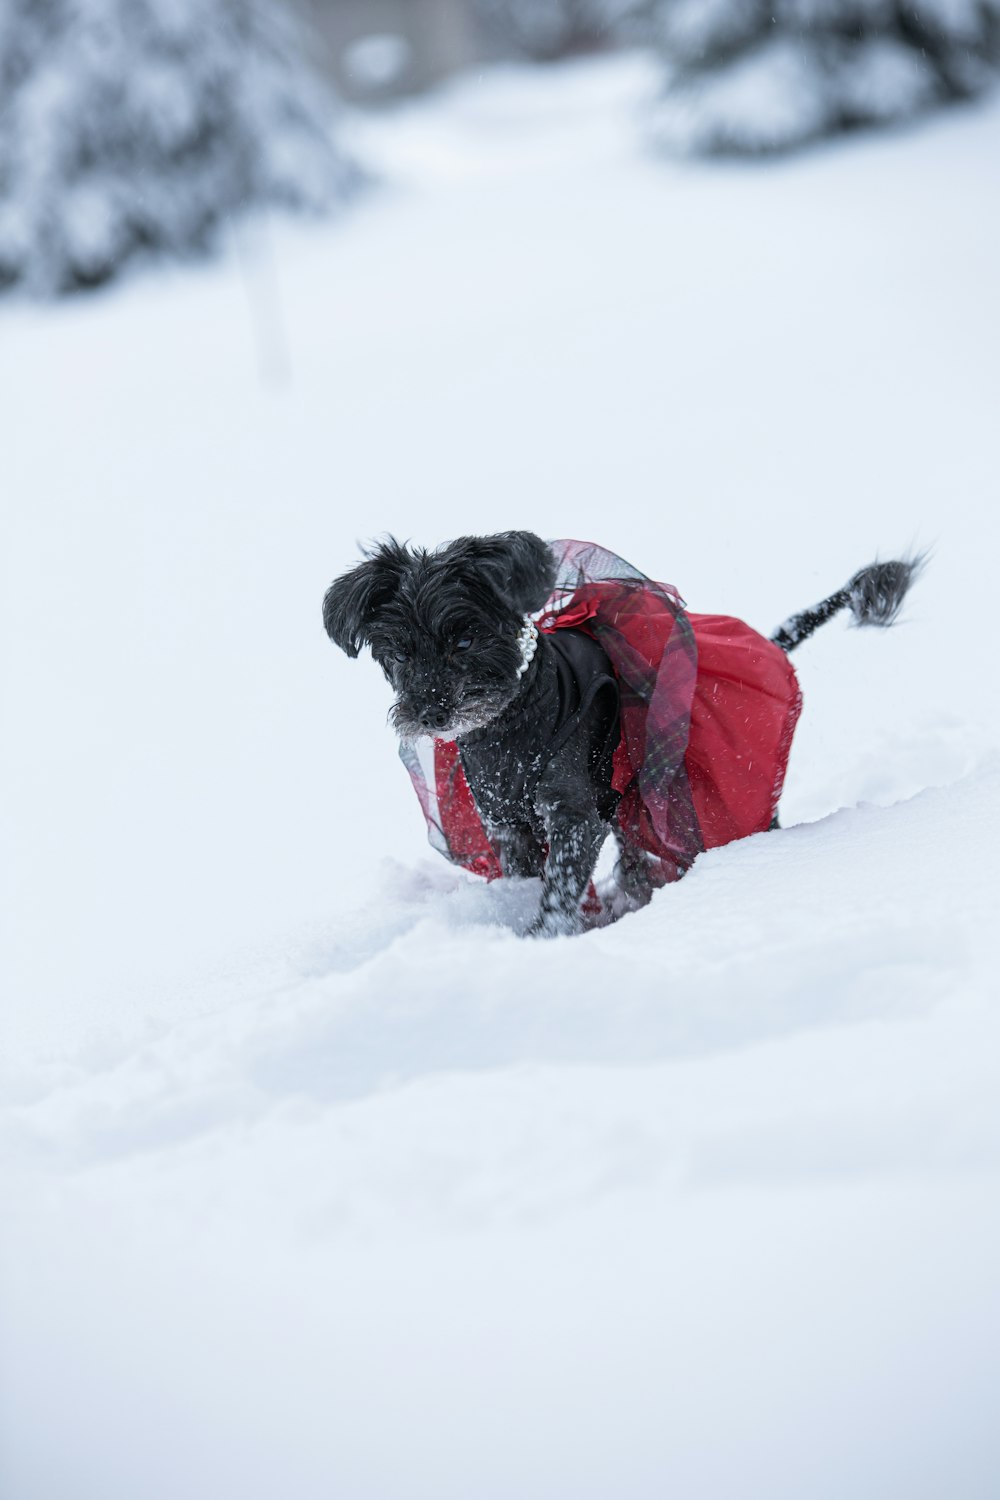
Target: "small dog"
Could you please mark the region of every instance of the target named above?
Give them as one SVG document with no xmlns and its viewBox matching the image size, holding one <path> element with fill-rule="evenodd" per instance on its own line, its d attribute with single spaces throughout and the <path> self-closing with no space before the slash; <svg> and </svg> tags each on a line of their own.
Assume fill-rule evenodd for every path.
<svg viewBox="0 0 1000 1500">
<path fill-rule="evenodd" d="M 535 619 L 557 589 L 558 546 L 522 530 L 487 537 L 467 536 L 431 552 L 387 540 L 331 585 L 323 601 L 323 621 L 329 637 L 352 658 L 367 643 L 397 696 L 390 715 L 404 747 L 429 735 L 436 744 L 438 785 L 472 800 L 452 815 L 452 828 L 474 824 L 481 843 L 445 836 L 444 853 L 480 873 L 542 878 L 542 896 L 531 935 L 575 934 L 594 920 L 592 878 L 604 841 L 612 833 L 619 849 L 612 892 L 603 909 L 603 921 L 645 905 L 657 886 L 682 874 L 700 850 L 776 824 L 777 799 L 801 697 L 786 655 L 843 607 L 858 624 L 891 625 L 923 560 L 874 563 L 820 604 L 789 619 L 769 641 L 727 617 L 686 616 L 676 595 L 621 564 L 622 578 L 611 568 L 576 592 L 564 587 L 562 603 L 572 605 L 562 625 L 555 606 L 540 634 Z M 733 732 L 713 738 L 713 723 L 725 712 L 747 737 L 745 754 L 732 747 Z M 772 708 L 780 698 L 782 709 L 754 739 L 753 702 Z M 430 824 L 428 790 L 411 768 Z M 650 622 L 661 621 L 658 646 L 648 647 Z M 732 812 L 741 795 L 748 804 L 742 819 Z M 640 627 L 620 624 L 622 613 L 640 618 Z"/>
</svg>

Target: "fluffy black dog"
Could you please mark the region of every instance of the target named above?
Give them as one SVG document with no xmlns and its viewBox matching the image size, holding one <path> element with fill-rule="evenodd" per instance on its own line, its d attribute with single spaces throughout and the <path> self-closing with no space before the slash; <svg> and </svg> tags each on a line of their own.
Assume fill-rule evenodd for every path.
<svg viewBox="0 0 1000 1500">
<path fill-rule="evenodd" d="M 529 617 L 547 602 L 557 573 L 551 548 L 531 532 L 514 531 L 488 537 L 463 537 L 433 552 L 409 548 L 392 539 L 370 550 L 365 560 L 332 584 L 324 599 L 323 620 L 330 638 L 352 658 L 367 643 L 396 693 L 391 719 L 403 740 L 427 735 L 456 741 L 465 777 L 505 875 L 543 878 L 541 905 L 532 934 L 578 932 L 584 924 L 581 905 L 605 839 L 612 832 L 618 841 L 616 884 L 621 900 L 612 915 L 644 905 L 653 889 L 644 852 L 627 844 L 615 817 L 618 795 L 612 788 L 612 760 L 619 735 L 619 685 L 607 655 L 591 635 L 571 627 L 539 636 Z M 918 562 L 875 564 L 822 604 L 789 620 L 772 639 L 788 652 L 839 609 L 849 606 L 857 623 L 888 624 L 895 618 Z"/>
</svg>

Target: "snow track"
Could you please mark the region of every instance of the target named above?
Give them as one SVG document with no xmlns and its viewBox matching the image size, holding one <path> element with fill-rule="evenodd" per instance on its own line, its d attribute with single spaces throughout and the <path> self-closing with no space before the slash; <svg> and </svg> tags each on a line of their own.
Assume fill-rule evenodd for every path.
<svg viewBox="0 0 1000 1500">
<path fill-rule="evenodd" d="M 650 911 L 578 940 L 526 945 L 506 929 L 537 902 L 537 882 L 490 886 L 429 868 L 423 880 L 389 870 L 367 911 L 378 910 L 377 934 L 363 935 L 364 914 L 345 919 L 343 939 L 333 929 L 323 946 L 300 956 L 315 971 L 258 994 L 242 995 L 214 1014 L 179 1024 L 132 1054 L 36 1086 L 40 1096 L 17 1105 L 8 1119 L 37 1152 L 81 1164 L 173 1146 L 233 1118 L 260 1124 L 295 1099 L 326 1109 L 435 1074 L 527 1064 L 654 1064 L 691 1056 L 710 1057 L 820 1029 L 927 1017 L 944 998 L 970 1000 L 990 993 L 995 852 L 1000 842 L 1000 757 L 972 777 L 888 809 L 863 807 L 708 853 L 682 883 L 659 894 Z M 948 915 L 941 912 L 941 878 L 947 872 Z M 949 849 L 962 849 L 961 863 L 948 867 Z"/>
</svg>

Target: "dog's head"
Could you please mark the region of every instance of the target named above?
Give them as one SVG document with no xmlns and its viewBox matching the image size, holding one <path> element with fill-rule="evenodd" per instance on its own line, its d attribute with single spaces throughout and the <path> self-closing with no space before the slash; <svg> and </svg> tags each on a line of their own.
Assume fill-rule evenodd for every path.
<svg viewBox="0 0 1000 1500">
<path fill-rule="evenodd" d="M 552 590 L 556 571 L 552 553 L 542 539 L 530 532 L 514 531 L 486 537 L 462 537 L 433 552 L 406 547 L 392 538 L 367 552 L 366 560 L 333 582 L 324 599 L 323 618 L 328 635 L 351 657 L 356 657 L 362 645 L 368 644 L 397 695 L 391 719 L 403 739 L 428 734 L 447 739 L 485 726 L 505 710 L 519 691 L 524 660 L 519 640 L 526 614 L 542 607 Z"/>
</svg>

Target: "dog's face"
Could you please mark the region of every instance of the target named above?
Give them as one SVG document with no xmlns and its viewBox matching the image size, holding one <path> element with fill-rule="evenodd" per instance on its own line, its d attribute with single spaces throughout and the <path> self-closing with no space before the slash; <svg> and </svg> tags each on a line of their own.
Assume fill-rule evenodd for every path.
<svg viewBox="0 0 1000 1500">
<path fill-rule="evenodd" d="M 428 734 L 447 739 L 483 727 L 502 714 L 519 691 L 522 656 L 518 639 L 526 614 L 544 605 L 554 585 L 555 566 L 550 549 L 531 532 L 509 532 L 489 537 L 463 537 L 434 552 L 412 549 L 391 539 L 368 552 L 366 560 L 334 582 L 324 598 L 323 615 L 326 632 L 352 658 L 367 643 L 397 695 L 391 714 L 396 731 L 405 739 Z"/>
</svg>

